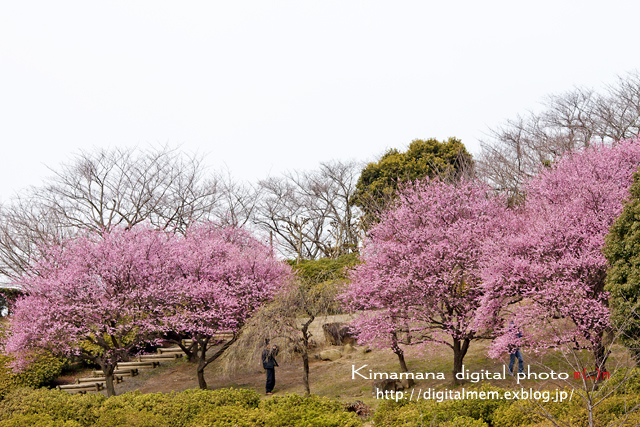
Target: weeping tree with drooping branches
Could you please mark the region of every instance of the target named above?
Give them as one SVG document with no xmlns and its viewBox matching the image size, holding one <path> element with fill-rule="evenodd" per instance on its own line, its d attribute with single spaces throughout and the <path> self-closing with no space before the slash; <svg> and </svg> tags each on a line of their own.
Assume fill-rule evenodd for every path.
<svg viewBox="0 0 640 427">
<path fill-rule="evenodd" d="M 448 345 L 454 353 L 453 374 L 461 371 L 464 357 L 472 341 L 485 337 L 484 332 L 474 328 L 472 322 L 485 292 L 480 283 L 482 249 L 485 242 L 500 232 L 505 217 L 508 213 L 506 200 L 494 196 L 487 186 L 464 180 L 457 183 L 447 183 L 437 180 L 425 180 L 406 185 L 400 190 L 395 207 L 385 213 L 380 223 L 373 228 L 363 256 L 363 263 L 355 268 L 348 289 L 342 297 L 349 309 L 364 311 L 353 324 L 360 342 L 367 342 L 382 347 L 390 347 L 398 355 L 403 371 L 407 369 L 401 344 L 410 345 L 433 342 Z"/>
<path fill-rule="evenodd" d="M 107 395 L 114 395 L 113 373 L 118 362 L 128 360 L 131 352 L 140 344 L 153 342 L 161 329 L 164 301 L 175 274 L 174 266 L 166 261 L 171 243 L 169 234 L 140 225 L 130 229 L 118 228 L 99 234 L 89 234 L 42 249 L 44 256 L 27 270 L 17 281 L 27 294 L 17 301 L 10 322 L 10 330 L 4 349 L 15 358 L 14 368 L 19 371 L 29 364 L 33 350 L 44 349 L 54 354 L 69 357 L 75 356 L 98 364 L 105 374 Z"/>
<path fill-rule="evenodd" d="M 640 164 L 640 139 L 617 142 L 611 146 L 597 145 L 566 156 L 528 182 L 525 188 L 525 201 L 513 226 L 509 237 L 495 242 L 488 251 L 492 253 L 483 271 L 484 289 L 483 305 L 478 318 L 479 324 L 492 325 L 499 330 L 502 323 L 504 336 L 494 342 L 489 355 L 496 356 L 506 353 L 515 335 L 509 332 L 507 318 L 512 319 L 526 332 L 519 345 L 535 349 L 570 345 L 576 348 L 588 348 L 593 352 L 596 368 L 604 372 L 607 355 L 605 339 L 609 326 L 608 294 L 605 290 L 605 277 L 609 265 L 602 251 L 611 226 L 622 211 L 624 202 L 628 196 L 633 174 Z"/>
</svg>

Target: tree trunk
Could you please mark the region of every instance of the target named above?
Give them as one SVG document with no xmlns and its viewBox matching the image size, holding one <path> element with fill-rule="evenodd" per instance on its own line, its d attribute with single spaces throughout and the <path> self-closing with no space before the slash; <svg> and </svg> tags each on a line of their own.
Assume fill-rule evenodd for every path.
<svg viewBox="0 0 640 427">
<path fill-rule="evenodd" d="M 398 357 L 401 370 L 401 372 L 409 372 L 404 356 L 404 352 L 398 346 L 398 351 L 394 351 L 394 352 Z"/>
<path fill-rule="evenodd" d="M 394 332 L 392 335 L 392 351 L 398 356 L 401 372 L 409 372 L 408 367 L 405 360 L 404 352 L 399 346 L 396 333 Z M 409 378 L 407 380 L 407 388 L 412 387 L 415 383 L 413 379 Z"/>
<path fill-rule="evenodd" d="M 303 373 L 303 382 L 305 390 L 306 395 L 310 395 L 309 374 L 309 362 L 307 349 L 305 348 L 302 355 L 304 372 Z"/>
<path fill-rule="evenodd" d="M 310 395 L 309 374 L 309 368 L 308 349 L 309 339 L 311 335 L 309 334 L 308 329 L 309 325 L 314 321 L 315 316 L 310 316 L 310 319 L 305 323 L 303 325 L 301 329 L 302 334 L 303 346 L 302 352 L 303 366 L 303 382 L 305 389 L 306 395 Z"/>
<path fill-rule="evenodd" d="M 183 344 L 181 340 L 167 340 L 167 341 L 175 344 L 182 350 L 185 355 L 188 362 L 191 363 L 197 363 L 199 359 L 198 351 L 199 347 L 197 341 L 194 340 L 192 344 L 188 347 Z"/>
<path fill-rule="evenodd" d="M 204 369 L 206 365 L 204 364 L 202 360 L 200 360 L 198 364 L 197 371 L 197 375 L 199 387 L 200 389 L 205 390 L 207 389 L 207 384 L 204 377 Z"/>
<path fill-rule="evenodd" d="M 191 346 L 187 348 L 181 345 L 180 346 L 186 355 L 189 364 L 190 363 L 197 363 L 199 360 L 198 354 L 199 346 L 198 348 L 198 343 L 194 341 Z"/>
<path fill-rule="evenodd" d="M 461 340 L 454 338 L 453 343 L 454 358 L 453 373 L 453 384 L 456 385 L 461 384 L 461 380 L 456 379 L 456 374 L 462 372 L 463 362 L 465 356 L 467 352 L 469 346 L 470 340 L 468 339 Z"/>
<path fill-rule="evenodd" d="M 198 342 L 199 352 L 196 354 L 199 354 L 197 370 L 198 381 L 200 389 L 207 389 L 207 385 L 204 376 L 204 370 L 210 363 L 214 361 L 224 353 L 232 344 L 236 342 L 240 335 L 240 333 L 236 333 L 232 339 L 227 342 L 214 354 L 208 358 L 207 357 L 206 353 L 210 337 L 205 338 L 202 342 Z"/>
<path fill-rule="evenodd" d="M 608 352 L 602 342 L 602 338 L 595 343 L 593 345 L 592 349 L 594 357 L 595 367 L 597 369 L 598 375 L 596 382 L 602 381 L 604 377 L 603 373 L 606 372 L 606 364 L 608 357 Z"/>
<path fill-rule="evenodd" d="M 114 381 L 113 382 L 114 376 L 115 364 L 102 364 L 101 362 L 101 367 L 103 371 L 105 378 L 105 384 L 108 398 L 117 394 L 115 392 Z"/>
<path fill-rule="evenodd" d="M 396 333 L 394 331 L 392 334 L 392 344 L 391 348 L 393 352 L 397 355 L 399 360 L 400 366 L 402 372 L 409 372 L 404 356 L 404 352 L 399 346 Z"/>
<path fill-rule="evenodd" d="M 206 348 L 208 344 L 208 339 L 209 338 L 205 339 L 203 344 L 198 341 L 198 348 L 200 356 L 198 360 L 197 373 L 199 388 L 203 390 L 207 390 L 207 385 L 204 376 L 204 370 L 207 365 L 206 352 Z"/>
</svg>

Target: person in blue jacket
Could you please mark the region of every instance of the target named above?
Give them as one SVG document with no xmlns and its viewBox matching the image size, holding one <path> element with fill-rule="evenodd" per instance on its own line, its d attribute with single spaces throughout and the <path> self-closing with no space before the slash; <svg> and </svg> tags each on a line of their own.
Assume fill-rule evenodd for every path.
<svg viewBox="0 0 640 427">
<path fill-rule="evenodd" d="M 519 373 L 524 373 L 524 366 L 522 354 L 519 348 L 514 346 L 510 350 L 509 372 L 510 375 L 513 375 L 513 369 L 515 362 L 516 357 L 518 360 Z M 519 329 L 516 336 L 518 339 L 522 338 L 522 334 Z M 510 330 L 515 327 L 513 321 L 511 321 L 509 327 Z"/>
<path fill-rule="evenodd" d="M 266 394 L 271 395 L 275 385 L 275 369 L 278 365 L 277 361 L 275 360 L 275 356 L 277 356 L 279 350 L 278 346 L 274 345 L 267 345 L 262 353 L 262 359 L 263 367 L 266 371 Z"/>
</svg>

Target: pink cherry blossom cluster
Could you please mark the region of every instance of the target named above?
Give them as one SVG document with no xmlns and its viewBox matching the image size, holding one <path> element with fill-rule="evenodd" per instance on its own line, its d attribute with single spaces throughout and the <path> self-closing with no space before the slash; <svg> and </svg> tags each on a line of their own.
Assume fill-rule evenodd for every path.
<svg viewBox="0 0 640 427">
<path fill-rule="evenodd" d="M 390 347 L 393 334 L 403 343 L 441 342 L 452 345 L 443 339 L 443 334 L 456 341 L 467 341 L 477 338 L 477 331 L 471 326 L 484 293 L 481 281 L 481 258 L 483 245 L 502 230 L 507 201 L 493 195 L 487 186 L 467 181 L 451 184 L 436 180 L 408 184 L 401 189 L 395 208 L 385 213 L 381 221 L 371 232 L 371 237 L 363 254 L 364 262 L 353 271 L 348 289 L 342 297 L 347 307 L 353 311 L 365 310 L 365 314 L 356 319 L 353 325 L 361 341 L 384 347 Z"/>
<path fill-rule="evenodd" d="M 349 309 L 364 313 L 352 324 L 361 341 L 384 347 L 391 346 L 394 334 L 405 344 L 432 342 L 468 342 L 479 337 L 495 337 L 490 355 L 496 357 L 519 345 L 540 349 L 571 343 L 584 347 L 601 348 L 602 333 L 608 326 L 607 296 L 603 284 L 608 263 L 602 253 L 604 239 L 617 216 L 621 213 L 634 173 L 640 164 L 640 138 L 619 142 L 611 146 L 597 145 L 563 157 L 558 163 L 544 169 L 525 184 L 525 202 L 511 204 L 480 183 L 464 181 L 453 184 L 436 180 L 416 182 L 400 189 L 397 203 L 371 232 L 361 264 L 351 274 L 351 283 L 342 298 Z M 512 319 L 523 335 L 520 339 L 508 326 Z M 444 333 L 450 338 L 444 341 L 436 332 Z"/>
<path fill-rule="evenodd" d="M 210 222 L 190 227 L 184 236 L 140 225 L 128 229 L 114 228 L 99 235 L 89 234 L 46 248 L 44 255 L 18 282 L 28 294 L 17 302 L 4 350 L 15 356 L 15 366 L 18 370 L 28 364 L 34 349 L 47 349 L 57 354 L 68 356 L 76 355 L 109 366 L 126 359 L 135 346 L 145 342 L 154 342 L 164 333 L 171 331 L 187 336 L 211 336 L 220 330 L 236 331 L 258 306 L 268 300 L 290 275 L 290 268 L 273 257 L 270 248 L 256 240 L 246 230 L 231 227 L 223 228 Z"/>
<path fill-rule="evenodd" d="M 524 328 L 527 344 L 533 348 L 545 348 L 570 343 L 579 346 L 601 348 L 602 333 L 610 325 L 604 281 L 608 264 L 602 252 L 605 238 L 612 224 L 622 211 L 635 172 L 640 164 L 640 139 L 632 139 L 609 146 L 597 145 L 563 157 L 558 163 L 542 171 L 528 182 L 525 188 L 526 200 L 511 222 L 509 234 L 489 244 L 485 251 L 482 272 L 484 293 L 478 319 L 478 325 L 497 327 L 497 308 L 508 311 L 517 324 Z M 507 340 L 496 340 L 489 354 L 495 356 L 504 353 L 508 345 Z"/>
</svg>

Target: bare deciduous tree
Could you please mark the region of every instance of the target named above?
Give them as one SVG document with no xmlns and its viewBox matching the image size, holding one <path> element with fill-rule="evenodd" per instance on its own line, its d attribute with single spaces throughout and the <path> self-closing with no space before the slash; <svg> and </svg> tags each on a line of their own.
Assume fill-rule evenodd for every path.
<svg viewBox="0 0 640 427">
<path fill-rule="evenodd" d="M 294 256 L 300 259 L 315 259 L 319 257 L 335 258 L 342 254 L 357 251 L 359 239 L 357 228 L 359 212 L 350 202 L 355 190 L 355 186 L 361 166 L 355 162 L 334 162 L 321 163 L 318 170 L 288 173 L 281 177 L 273 177 L 260 181 L 261 198 L 254 221 L 260 228 L 275 235 L 285 256 Z"/>
<path fill-rule="evenodd" d="M 218 202 L 213 212 L 214 217 L 221 225 L 245 226 L 249 226 L 255 217 L 256 208 L 261 196 L 259 187 L 254 187 L 248 184 L 235 180 L 228 169 L 225 174 L 221 174 L 217 180 Z"/>
<path fill-rule="evenodd" d="M 42 186 L 30 188 L 24 195 L 5 204 L 0 212 L 0 274 L 11 277 L 21 274 L 24 268 L 38 251 L 38 246 L 44 242 L 50 243 L 58 239 L 71 236 L 83 230 L 100 231 L 119 225 L 129 227 L 146 220 L 158 228 L 183 231 L 190 222 L 213 217 L 220 202 L 217 180 L 205 177 L 205 170 L 200 159 L 195 156 L 186 156 L 176 149 L 163 147 L 159 149 L 140 150 L 136 149 L 102 149 L 90 152 L 82 151 L 59 169 L 53 170 L 53 174 Z M 226 188 L 229 195 L 233 188 Z"/>
<path fill-rule="evenodd" d="M 488 138 L 481 141 L 482 151 L 478 160 L 478 175 L 498 190 L 517 196 L 520 192 L 522 184 L 526 179 L 536 174 L 540 168 L 551 164 L 564 154 L 597 143 L 610 143 L 635 136 L 640 132 L 640 72 L 636 71 L 619 77 L 616 83 L 605 87 L 602 92 L 583 87 L 577 87 L 570 91 L 548 96 L 543 100 L 541 112 L 532 112 L 506 121 L 504 125 L 490 129 Z"/>
</svg>

